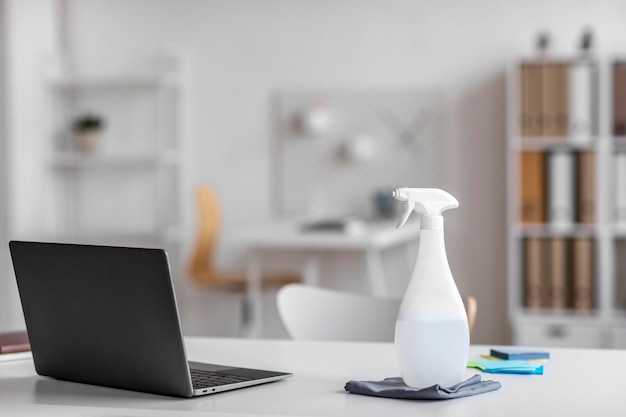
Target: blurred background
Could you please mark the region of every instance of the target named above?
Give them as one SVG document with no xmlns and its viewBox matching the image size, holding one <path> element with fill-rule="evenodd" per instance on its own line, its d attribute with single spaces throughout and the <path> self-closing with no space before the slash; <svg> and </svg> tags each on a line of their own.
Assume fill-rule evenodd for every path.
<svg viewBox="0 0 626 417">
<path fill-rule="evenodd" d="M 211 266 L 221 270 L 250 272 L 250 247 L 257 245 L 272 268 L 313 275 L 319 285 L 360 293 L 372 292 L 367 276 L 372 273 L 362 250 L 344 250 L 333 246 L 293 250 L 277 248 L 258 231 L 276 223 L 329 219 L 333 233 L 366 233 L 347 229 L 379 222 L 394 222 L 400 211 L 399 204 L 387 198 L 394 187 L 438 187 L 458 198 L 461 207 L 446 214 L 446 242 L 449 262 L 462 296 L 475 295 L 480 306 L 472 343 L 504 344 L 513 342 L 512 320 L 518 312 L 519 288 L 512 290 L 509 260 L 516 256 L 510 245 L 511 165 L 510 106 L 515 65 L 522 57 L 537 54 L 537 36 L 548 33 L 550 54 L 575 57 L 584 31 L 592 29 L 594 52 L 602 66 L 626 51 L 626 3 L 620 0 L 438 1 L 421 0 L 259 1 L 237 0 L 0 0 L 0 240 L 21 239 L 166 247 L 169 252 L 185 334 L 240 337 L 248 311 L 240 306 L 245 293 L 214 288 L 191 276 L 189 265 L 198 248 L 198 185 L 208 184 L 220 206 L 219 234 Z M 417 234 L 380 249 L 386 296 L 401 296 L 411 275 L 417 247 Z M 0 255 L 0 330 L 24 327 L 6 244 Z M 598 278 L 596 307 L 582 324 L 603 329 L 596 345 L 604 347 L 610 319 L 612 278 Z M 263 292 L 263 337 L 287 337 L 275 311 L 272 290 Z M 568 314 L 541 314 L 532 316 L 530 324 L 550 324 L 549 335 L 580 323 Z M 608 276 L 601 265 L 613 262 L 613 257 L 597 256 L 599 276 Z M 610 240 L 598 231 L 598 253 Z"/>
</svg>

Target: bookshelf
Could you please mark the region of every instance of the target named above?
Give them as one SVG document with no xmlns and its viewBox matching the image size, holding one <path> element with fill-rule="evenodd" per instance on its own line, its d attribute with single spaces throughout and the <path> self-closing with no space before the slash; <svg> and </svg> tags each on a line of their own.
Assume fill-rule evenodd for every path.
<svg viewBox="0 0 626 417">
<path fill-rule="evenodd" d="M 596 58 L 585 56 L 547 56 L 519 57 L 510 64 L 507 77 L 508 257 L 509 316 L 512 326 L 514 343 L 526 345 L 600 347 L 618 347 L 611 333 L 614 328 L 615 304 L 610 297 L 616 286 L 612 265 L 614 241 L 610 213 L 612 186 L 609 180 L 614 142 L 606 127 L 609 122 L 607 96 L 610 88 L 605 64 Z M 626 343 L 626 330 L 622 336 Z"/>
<path fill-rule="evenodd" d="M 179 50 L 169 49 L 155 57 L 153 66 L 135 72 L 85 76 L 73 73 L 66 57 L 54 57 L 45 77 L 47 136 L 43 140 L 48 150 L 42 154 L 42 163 L 46 171 L 43 197 L 46 208 L 45 219 L 45 236 L 39 237 L 48 240 L 83 243 L 162 247 L 168 250 L 173 267 L 177 267 L 182 250 L 182 220 L 184 151 L 182 102 L 184 82 L 184 61 Z M 88 151 L 77 149 L 71 129 L 72 123 L 78 115 L 92 113 L 103 117 L 105 125 L 96 150 Z"/>
</svg>

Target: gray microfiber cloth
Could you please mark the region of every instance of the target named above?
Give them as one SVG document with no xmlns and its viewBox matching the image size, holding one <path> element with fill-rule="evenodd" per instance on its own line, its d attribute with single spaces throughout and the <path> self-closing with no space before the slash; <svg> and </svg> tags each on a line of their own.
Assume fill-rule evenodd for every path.
<svg viewBox="0 0 626 417">
<path fill-rule="evenodd" d="M 481 382 L 481 376 L 477 374 L 468 379 L 450 387 L 441 387 L 439 384 L 424 388 L 415 388 L 407 386 L 400 377 L 388 378 L 381 381 L 349 381 L 344 387 L 346 391 L 357 394 L 399 399 L 426 400 L 440 400 L 457 398 L 470 396 L 499 389 L 501 386 L 500 382 L 488 380 Z"/>
</svg>

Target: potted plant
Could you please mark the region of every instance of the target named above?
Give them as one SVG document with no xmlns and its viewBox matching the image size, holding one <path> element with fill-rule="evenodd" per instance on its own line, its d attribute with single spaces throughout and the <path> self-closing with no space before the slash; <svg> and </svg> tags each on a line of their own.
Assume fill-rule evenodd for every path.
<svg viewBox="0 0 626 417">
<path fill-rule="evenodd" d="M 93 113 L 87 113 L 77 117 L 72 124 L 72 129 L 74 133 L 75 145 L 77 150 L 85 152 L 94 152 L 98 149 L 100 133 L 104 127 L 104 123 L 103 118 Z"/>
</svg>

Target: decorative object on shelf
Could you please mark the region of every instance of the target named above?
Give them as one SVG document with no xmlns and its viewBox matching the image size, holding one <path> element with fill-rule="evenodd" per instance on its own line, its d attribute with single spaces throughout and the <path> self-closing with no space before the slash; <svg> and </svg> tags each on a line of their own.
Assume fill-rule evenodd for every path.
<svg viewBox="0 0 626 417">
<path fill-rule="evenodd" d="M 423 185 L 440 182 L 440 149 L 443 145 L 445 111 L 441 93 L 434 89 L 417 89 L 409 88 L 371 89 L 339 88 L 333 90 L 279 91 L 273 99 L 273 123 L 275 129 L 272 150 L 273 210 L 277 216 L 328 217 L 350 213 L 365 217 L 372 216 L 372 193 L 381 186 L 397 187 L 399 183 L 412 183 L 417 179 Z M 295 123 L 316 103 L 324 103 L 330 117 L 328 130 L 318 136 L 312 136 Z"/>
<path fill-rule="evenodd" d="M 325 102 L 317 101 L 310 106 L 302 110 L 297 116 L 296 121 L 297 129 L 304 135 L 316 137 L 320 136 L 327 132 L 331 124 L 331 113 L 328 106 Z"/>
<path fill-rule="evenodd" d="M 99 146 L 100 134 L 104 126 L 104 122 L 103 118 L 93 113 L 86 113 L 76 118 L 73 123 L 72 128 L 74 135 L 74 141 L 75 147 L 78 151 L 91 153 L 96 152 Z"/>
<path fill-rule="evenodd" d="M 370 162 L 376 155 L 376 145 L 373 137 L 367 134 L 358 134 L 353 137 L 348 139 L 338 147 L 338 155 L 341 161 L 348 163 L 362 164 Z"/>
<path fill-rule="evenodd" d="M 537 50 L 541 53 L 547 53 L 550 48 L 550 36 L 548 32 L 541 32 L 537 34 L 536 44 Z"/>
<path fill-rule="evenodd" d="M 580 52 L 584 55 L 588 55 L 593 49 L 593 33 L 591 29 L 592 28 L 585 28 L 581 36 L 581 39 L 579 47 Z"/>
</svg>

